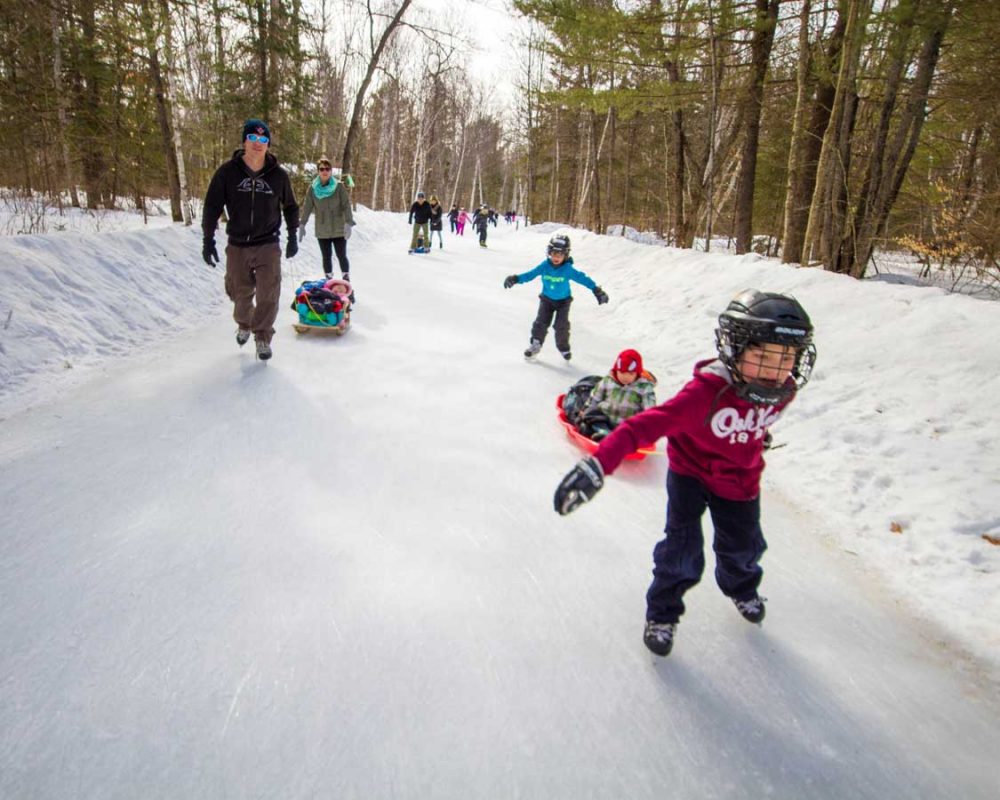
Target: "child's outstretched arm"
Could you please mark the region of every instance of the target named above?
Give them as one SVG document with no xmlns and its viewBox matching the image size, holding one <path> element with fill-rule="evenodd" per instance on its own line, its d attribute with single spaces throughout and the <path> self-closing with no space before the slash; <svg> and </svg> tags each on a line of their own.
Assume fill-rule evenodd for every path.
<svg viewBox="0 0 1000 800">
<path fill-rule="evenodd" d="M 518 275 L 517 274 L 508 276 L 504 281 L 504 288 L 508 289 L 519 283 L 525 283 L 529 282 L 539 275 L 543 267 L 539 266 L 529 271 Z"/>
<path fill-rule="evenodd" d="M 609 298 L 605 291 L 590 277 L 581 271 L 574 268 L 569 274 L 569 279 L 578 283 L 591 290 L 595 296 L 599 305 L 607 304 Z"/>
<path fill-rule="evenodd" d="M 561 515 L 569 514 L 582 504 L 592 499 L 603 486 L 603 470 L 599 462 L 594 457 L 588 457 L 578 462 L 574 467 L 563 479 L 557 488 L 554 498 L 554 509 Z"/>
</svg>

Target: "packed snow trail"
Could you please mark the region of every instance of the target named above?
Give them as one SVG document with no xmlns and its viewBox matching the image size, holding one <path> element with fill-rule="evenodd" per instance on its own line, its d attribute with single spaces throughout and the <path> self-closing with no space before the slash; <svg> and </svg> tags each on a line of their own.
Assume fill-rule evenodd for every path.
<svg viewBox="0 0 1000 800">
<path fill-rule="evenodd" d="M 928 636 L 827 535 L 819 521 L 767 483 L 764 490 L 766 623 L 749 626 L 715 587 L 710 571 L 691 593 L 672 656 L 656 660 L 642 646 L 644 595 L 664 516 L 663 456 L 623 466 L 594 501 L 565 519 L 552 512 L 552 492 L 579 455 L 556 422 L 553 398 L 581 375 L 602 372 L 625 343 L 616 334 L 614 303 L 599 309 L 588 292 L 577 290 L 572 316 L 574 361 L 564 365 L 549 340 L 536 365 L 522 359 L 538 285 L 502 290 L 502 278 L 540 261 L 545 235 L 491 228 L 488 251 L 469 235 L 425 256 L 406 256 L 408 229 L 401 222 L 397 240 L 351 247 L 358 302 L 351 331 L 342 338 L 295 336 L 287 300 L 298 280 L 315 276 L 320 259 L 310 238 L 288 268 L 272 361 L 265 366 L 235 346 L 228 309 L 212 323 L 164 341 L 145 357 L 124 360 L 66 397 L 12 416 L 0 430 L 0 505 L 5 510 L 0 552 L 0 796 L 7 798 L 205 798 L 238 797 L 435 798 L 994 798 L 1000 790 L 994 761 L 1000 709 L 993 680 Z M 660 374 L 662 400 L 687 376 Z M 600 264 L 579 264 L 602 284 Z"/>
</svg>

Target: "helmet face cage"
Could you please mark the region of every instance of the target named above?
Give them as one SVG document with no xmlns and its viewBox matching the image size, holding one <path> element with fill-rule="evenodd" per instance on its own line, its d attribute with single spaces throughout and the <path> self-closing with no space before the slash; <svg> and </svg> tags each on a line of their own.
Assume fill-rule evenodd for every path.
<svg viewBox="0 0 1000 800">
<path fill-rule="evenodd" d="M 774 404 L 787 399 L 808 382 L 816 357 L 816 351 L 812 341 L 812 325 L 803 309 L 793 298 L 754 292 L 745 293 L 732 302 L 719 318 L 716 341 L 719 358 L 729 370 L 739 396 L 758 404 Z M 789 380 L 782 386 L 745 379 L 740 370 L 741 358 L 748 346 L 768 344 L 792 347 L 795 353 L 795 359 Z M 740 302 L 744 298 L 750 302 Z"/>
<path fill-rule="evenodd" d="M 568 236 L 560 234 L 552 237 L 549 242 L 547 248 L 547 255 L 551 255 L 554 253 L 562 253 L 568 257 L 571 249 L 570 240 Z"/>
</svg>

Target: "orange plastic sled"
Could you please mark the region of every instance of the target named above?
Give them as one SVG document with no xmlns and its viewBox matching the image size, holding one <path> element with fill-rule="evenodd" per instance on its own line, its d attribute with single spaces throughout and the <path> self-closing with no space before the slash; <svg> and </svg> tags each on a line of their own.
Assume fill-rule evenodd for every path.
<svg viewBox="0 0 1000 800">
<path fill-rule="evenodd" d="M 592 440 L 576 429 L 568 419 L 563 409 L 563 401 L 566 394 L 561 394 L 557 397 L 556 404 L 559 421 L 565 429 L 569 437 L 579 446 L 588 452 L 593 453 L 597 450 L 599 443 Z M 656 453 L 655 445 L 646 445 L 625 456 L 626 460 L 643 460 L 648 455 Z"/>
</svg>

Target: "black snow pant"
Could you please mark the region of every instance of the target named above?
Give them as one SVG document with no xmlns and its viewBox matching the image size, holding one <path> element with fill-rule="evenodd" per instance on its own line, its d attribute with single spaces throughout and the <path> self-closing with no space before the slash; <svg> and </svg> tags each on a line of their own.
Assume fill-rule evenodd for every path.
<svg viewBox="0 0 1000 800">
<path fill-rule="evenodd" d="M 561 353 L 570 352 L 570 332 L 569 311 L 573 298 L 569 297 L 562 300 L 552 300 L 543 294 L 538 296 L 540 301 L 536 318 L 533 323 L 531 331 L 531 338 L 544 343 L 549 326 L 554 326 L 556 346 Z M 555 320 L 553 325 L 553 316 Z"/>
<path fill-rule="evenodd" d="M 728 500 L 711 493 L 698 479 L 668 470 L 667 479 L 668 497 L 666 535 L 654 548 L 654 577 L 647 593 L 647 620 L 663 623 L 677 623 L 685 608 L 682 598 L 685 592 L 699 582 L 705 567 L 704 542 L 701 520 L 705 510 L 709 510 L 714 528 L 713 548 L 716 556 L 715 579 L 723 593 L 734 600 L 747 600 L 755 596 L 762 578 L 762 570 L 758 563 L 767 547 L 760 525 L 760 497 L 745 501 Z"/>
<path fill-rule="evenodd" d="M 335 252 L 341 272 L 345 274 L 350 272 L 350 265 L 347 256 L 347 242 L 345 237 L 338 237 L 336 238 L 322 238 L 318 239 L 322 257 L 323 268 L 325 275 L 330 276 L 332 273 L 332 254 L 331 250 Z"/>
</svg>

